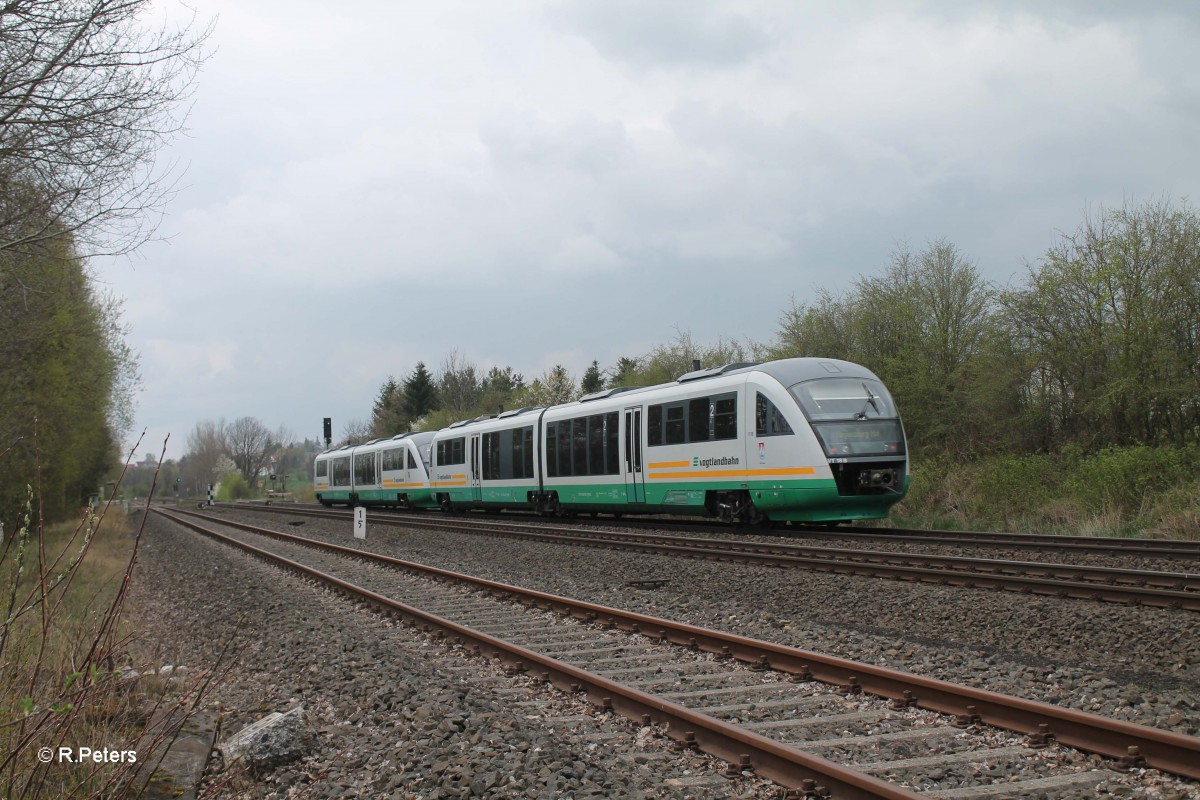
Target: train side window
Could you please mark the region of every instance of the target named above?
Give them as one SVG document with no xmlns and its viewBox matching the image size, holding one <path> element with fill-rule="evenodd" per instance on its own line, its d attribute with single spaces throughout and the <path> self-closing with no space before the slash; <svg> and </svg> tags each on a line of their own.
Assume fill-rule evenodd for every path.
<svg viewBox="0 0 1200 800">
<path fill-rule="evenodd" d="M 732 394 L 712 399 L 713 435 L 713 440 L 729 440 L 737 438 L 737 396 Z"/>
<path fill-rule="evenodd" d="M 788 435 L 793 433 L 791 426 L 776 406 L 761 393 L 757 393 L 755 414 L 756 424 L 756 436 Z"/>
<path fill-rule="evenodd" d="M 580 417 L 572 420 L 572 450 L 574 475 L 589 475 L 588 469 L 587 448 L 588 441 L 587 434 L 587 417 Z"/>
<path fill-rule="evenodd" d="M 533 426 L 527 426 L 521 429 L 524 443 L 523 448 L 523 459 L 524 469 L 522 477 L 527 478 L 534 478 L 534 456 L 533 433 Z"/>
<path fill-rule="evenodd" d="M 316 469 L 315 474 L 316 477 L 325 477 L 329 474 L 327 468 L 328 462 L 326 461 L 318 461 L 316 465 Z"/>
<path fill-rule="evenodd" d="M 565 420 L 558 423 L 558 464 L 559 476 L 564 477 L 574 475 L 571 454 L 571 420 Z"/>
<path fill-rule="evenodd" d="M 552 422 L 546 426 L 546 464 L 545 468 L 547 477 L 558 477 L 557 458 L 557 424 Z"/>
<path fill-rule="evenodd" d="M 354 469 L 355 483 L 364 485 L 376 483 L 375 457 L 375 453 L 371 452 L 366 454 L 356 455 L 354 459 Z"/>
<path fill-rule="evenodd" d="M 605 455 L 604 474 L 614 475 L 619 474 L 619 449 L 618 426 L 618 412 L 610 412 L 604 416 L 605 444 Z"/>
<path fill-rule="evenodd" d="M 465 439 L 461 437 L 455 439 L 438 441 L 437 446 L 437 466 L 465 464 Z"/>
<path fill-rule="evenodd" d="M 662 417 L 662 411 L 663 407 L 660 405 L 653 405 L 648 407 L 647 414 L 647 440 L 649 446 L 657 446 L 663 444 Z"/>
<path fill-rule="evenodd" d="M 604 415 L 592 415 L 587 418 L 588 422 L 588 475 L 599 475 L 604 474 L 605 465 L 604 450 L 606 440 L 604 430 Z"/>
<path fill-rule="evenodd" d="M 688 421 L 688 442 L 707 442 L 710 438 L 710 402 L 708 397 L 694 398 L 688 401 L 687 417 Z"/>
<path fill-rule="evenodd" d="M 509 467 L 509 478 L 521 478 L 528 477 L 523 474 L 523 449 L 524 441 L 521 435 L 522 429 L 512 429 L 507 432 L 509 458 L 506 462 Z"/>
<path fill-rule="evenodd" d="M 499 452 L 498 442 L 499 434 L 495 433 L 485 433 L 482 437 L 482 479 L 487 480 L 495 480 L 501 477 L 498 470 Z"/>
<path fill-rule="evenodd" d="M 686 442 L 685 408 L 682 403 L 666 406 L 665 444 L 681 444 Z"/>
</svg>

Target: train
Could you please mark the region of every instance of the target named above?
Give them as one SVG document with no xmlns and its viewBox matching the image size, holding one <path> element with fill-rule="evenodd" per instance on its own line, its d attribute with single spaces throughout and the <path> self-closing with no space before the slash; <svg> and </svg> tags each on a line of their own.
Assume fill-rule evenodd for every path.
<svg viewBox="0 0 1200 800">
<path fill-rule="evenodd" d="M 827 523 L 883 518 L 908 490 L 910 479 L 906 438 L 898 409 L 883 382 L 864 366 L 837 359 L 793 358 L 757 363 L 738 363 L 688 372 L 673 382 L 649 387 L 612 387 L 561 405 L 515 409 L 455 423 L 437 432 L 409 433 L 321 452 L 314 460 L 314 494 L 322 505 L 383 506 L 418 509 L 505 511 L 522 510 L 546 515 L 663 514 L 715 517 L 731 523 L 786 522 Z"/>
</svg>

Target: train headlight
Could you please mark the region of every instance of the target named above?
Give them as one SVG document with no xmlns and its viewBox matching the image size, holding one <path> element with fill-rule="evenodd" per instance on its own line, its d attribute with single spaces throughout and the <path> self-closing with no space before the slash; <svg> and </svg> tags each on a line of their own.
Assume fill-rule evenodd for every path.
<svg viewBox="0 0 1200 800">
<path fill-rule="evenodd" d="M 860 486 L 869 487 L 891 487 L 896 481 L 895 469 L 869 469 L 867 470 L 862 470 L 859 475 L 859 482 Z"/>
</svg>

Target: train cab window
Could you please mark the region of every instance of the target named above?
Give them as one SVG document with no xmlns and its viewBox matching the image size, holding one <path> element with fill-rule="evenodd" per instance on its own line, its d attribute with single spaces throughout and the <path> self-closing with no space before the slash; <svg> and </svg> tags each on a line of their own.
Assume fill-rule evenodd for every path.
<svg viewBox="0 0 1200 800">
<path fill-rule="evenodd" d="M 328 462 L 323 460 L 316 463 L 315 476 L 318 477 L 326 477 L 328 474 Z"/>
<path fill-rule="evenodd" d="M 756 426 L 756 436 L 788 435 L 793 433 L 791 426 L 775 404 L 761 393 L 757 393 L 756 398 L 755 416 Z"/>
<path fill-rule="evenodd" d="M 416 460 L 412 452 L 408 450 L 407 455 L 407 461 L 408 469 L 416 469 L 417 467 Z"/>
</svg>

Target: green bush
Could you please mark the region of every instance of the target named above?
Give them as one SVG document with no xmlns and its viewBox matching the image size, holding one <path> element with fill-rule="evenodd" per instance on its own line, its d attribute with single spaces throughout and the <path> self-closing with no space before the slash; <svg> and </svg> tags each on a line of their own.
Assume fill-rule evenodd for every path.
<svg viewBox="0 0 1200 800">
<path fill-rule="evenodd" d="M 230 502 L 242 499 L 248 499 L 253 495 L 250 487 L 240 473 L 232 473 L 222 476 L 217 494 L 217 499 L 223 502 Z"/>
<path fill-rule="evenodd" d="M 1124 515 L 1141 515 L 1153 507 L 1156 495 L 1164 494 L 1178 487 L 1186 479 L 1194 475 L 1197 458 L 1193 451 L 1168 446 L 1158 447 L 1139 445 L 1131 447 L 1109 447 L 1083 459 L 1073 471 L 1068 482 L 1069 493 L 1084 507 L 1099 512 L 1114 512 Z"/>
<path fill-rule="evenodd" d="M 1006 455 L 994 457 L 973 465 L 977 504 L 973 512 L 987 519 L 1009 520 L 1015 516 L 1023 517 L 1052 502 L 1061 491 L 1063 480 L 1062 460 L 1050 454 L 1032 454 L 1028 455 Z"/>
<path fill-rule="evenodd" d="M 900 526 L 1075 533 L 1089 535 L 1147 535 L 1194 539 L 1200 519 L 1200 450 L 1193 448 L 1137 446 L 1113 447 L 1089 455 L 1073 445 L 1053 454 L 999 455 L 963 464 L 947 458 L 913 457 L 910 494 L 893 511 L 891 523 Z"/>
</svg>

